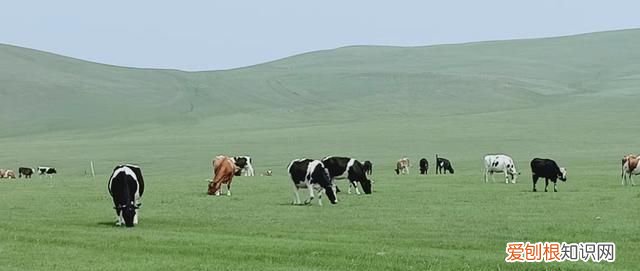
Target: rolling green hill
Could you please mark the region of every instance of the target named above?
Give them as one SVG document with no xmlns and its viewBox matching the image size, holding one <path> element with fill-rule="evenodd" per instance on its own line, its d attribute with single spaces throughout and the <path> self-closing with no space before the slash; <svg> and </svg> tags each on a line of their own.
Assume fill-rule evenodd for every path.
<svg viewBox="0 0 640 271">
<path fill-rule="evenodd" d="M 0 168 L 45 165 L 58 167 L 56 179 L 0 180 L 0 270 L 15 270 L 327 270 L 637 270 L 640 241 L 637 237 L 638 189 L 620 186 L 620 159 L 623 154 L 640 151 L 635 139 L 640 121 L 634 114 L 640 101 L 640 30 L 626 30 L 565 37 L 405 48 L 399 47 L 355 46 L 309 53 L 235 70 L 194 72 L 126 68 L 98 64 L 8 45 L 0 45 Z M 291 184 L 284 169 L 292 158 L 320 158 L 328 155 L 347 155 L 374 162 L 375 193 L 369 196 L 340 195 L 341 202 L 334 206 L 299 208 L 289 206 Z M 616 264 L 571 263 L 543 264 L 504 264 L 505 243 L 513 241 L 616 242 L 618 251 Z M 105 183 L 115 163 L 136 162 L 144 168 L 147 185 L 140 227 L 124 232 L 112 226 L 113 211 Z M 273 168 L 274 177 L 236 178 L 233 197 L 207 198 L 205 178 L 211 177 L 211 158 L 221 154 L 250 154 L 254 159 L 257 173 Z M 550 157 L 569 169 L 569 181 L 560 184 L 559 193 L 532 193 L 528 162 L 534 157 Z M 512 155 L 522 175 L 519 184 L 481 183 L 482 155 L 500 151 Z M 396 176 L 391 172 L 397 158 L 408 156 L 415 164 L 421 156 L 432 160 L 436 153 L 453 160 L 456 176 L 417 176 L 413 167 L 411 176 Z M 89 161 L 95 161 L 97 178 L 89 177 Z"/>
</svg>

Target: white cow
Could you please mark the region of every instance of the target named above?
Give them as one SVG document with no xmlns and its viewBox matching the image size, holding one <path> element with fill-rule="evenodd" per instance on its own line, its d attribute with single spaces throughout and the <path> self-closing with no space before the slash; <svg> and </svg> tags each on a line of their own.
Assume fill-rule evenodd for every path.
<svg viewBox="0 0 640 271">
<path fill-rule="evenodd" d="M 511 183 L 516 183 L 517 177 L 520 173 L 517 172 L 513 159 L 509 156 L 502 154 L 492 154 L 484 156 L 485 171 L 484 172 L 484 179 L 485 183 L 488 182 L 488 175 L 491 175 L 492 180 L 495 182 L 495 177 L 494 179 L 493 173 L 504 173 L 505 177 L 505 183 L 509 183 L 509 177 L 511 177 Z"/>
</svg>

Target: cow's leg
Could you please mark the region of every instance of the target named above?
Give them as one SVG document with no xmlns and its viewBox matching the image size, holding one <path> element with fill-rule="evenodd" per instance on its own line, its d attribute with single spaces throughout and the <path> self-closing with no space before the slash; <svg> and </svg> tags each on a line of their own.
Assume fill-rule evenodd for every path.
<svg viewBox="0 0 640 271">
<path fill-rule="evenodd" d="M 314 189 L 312 184 L 308 183 L 307 184 L 307 188 L 309 192 L 309 196 L 308 200 L 305 201 L 305 204 L 310 204 L 314 198 Z"/>
<path fill-rule="evenodd" d="M 293 189 L 294 197 L 292 205 L 297 205 L 301 204 L 299 193 L 298 190 L 300 189 L 295 185 L 297 184 L 293 183 Z"/>
<path fill-rule="evenodd" d="M 558 192 L 557 189 L 557 180 L 552 181 L 554 182 L 554 192 Z"/>
<path fill-rule="evenodd" d="M 532 175 L 533 185 L 533 192 L 537 192 L 536 188 L 536 184 L 538 180 L 538 177 L 536 175 Z"/>
<path fill-rule="evenodd" d="M 227 184 L 227 191 L 226 195 L 229 196 L 231 196 L 231 192 L 230 188 L 231 186 L 231 182 L 230 180 Z"/>
<path fill-rule="evenodd" d="M 354 186 L 356 194 L 358 195 L 362 194 L 361 193 L 358 188 L 360 184 L 358 181 L 353 181 L 355 182 L 352 182 L 353 187 Z"/>
<path fill-rule="evenodd" d="M 548 189 L 547 188 L 549 183 L 549 179 L 547 178 L 545 178 L 545 192 L 548 192 Z"/>
<path fill-rule="evenodd" d="M 507 172 L 506 173 L 506 169 L 504 173 L 505 175 L 505 183 L 508 184 L 509 184 L 509 176 Z"/>
<path fill-rule="evenodd" d="M 629 179 L 631 183 L 632 186 L 635 186 L 635 184 L 632 177 L 632 173 L 629 174 Z"/>
<path fill-rule="evenodd" d="M 320 187 L 316 192 L 318 196 L 318 205 L 320 206 L 324 205 L 322 203 L 322 199 L 321 201 L 323 191 L 321 190 L 324 190 Z"/>
</svg>

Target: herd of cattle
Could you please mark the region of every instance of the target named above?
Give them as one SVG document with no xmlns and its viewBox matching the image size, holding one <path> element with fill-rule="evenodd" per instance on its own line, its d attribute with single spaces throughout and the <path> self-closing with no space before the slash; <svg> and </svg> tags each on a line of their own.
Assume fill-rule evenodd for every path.
<svg viewBox="0 0 640 271">
<path fill-rule="evenodd" d="M 322 194 L 326 195 L 333 205 L 339 201 L 336 195 L 340 191 L 336 184 L 335 179 L 347 179 L 349 183 L 348 194 L 354 189 L 356 194 L 371 194 L 373 181 L 369 178 L 373 171 L 373 165 L 369 160 L 362 163 L 354 158 L 334 156 L 328 156 L 319 160 L 309 159 L 294 159 L 287 165 L 287 171 L 290 176 L 294 193 L 293 204 L 309 204 L 317 197 L 318 205 L 322 205 Z M 141 204 L 140 200 L 144 191 L 144 183 L 142 171 L 138 165 L 124 164 L 115 167 L 108 181 L 108 191 L 112 197 L 117 219 L 116 225 L 124 225 L 130 228 L 138 223 L 138 209 Z M 231 184 L 234 176 L 255 176 L 253 161 L 250 156 L 241 156 L 231 157 L 219 155 L 212 161 L 213 171 L 213 178 L 209 180 L 207 194 L 212 195 L 219 195 L 226 186 L 226 195 L 231 195 Z M 539 178 L 545 178 L 545 193 L 551 180 L 554 185 L 554 192 L 557 192 L 557 180 L 567 181 L 567 169 L 558 166 L 556 162 L 550 159 L 535 158 L 530 162 L 533 184 L 533 192 L 537 192 L 536 185 Z M 517 171 L 514 161 L 510 156 L 503 154 L 489 154 L 484 157 L 484 183 L 488 182 L 490 176 L 495 182 L 494 173 L 504 173 L 505 183 L 516 183 L 517 178 L 521 173 Z M 621 175 L 623 185 L 628 184 L 635 185 L 632 176 L 640 174 L 640 155 L 629 154 L 623 157 Z M 36 172 L 42 176 L 51 176 L 58 172 L 54 167 L 41 167 L 34 168 L 22 167 L 18 168 L 19 177 L 29 178 Z M 436 155 L 436 174 L 455 174 L 451 161 Z M 396 175 L 409 174 L 410 160 L 406 157 L 397 161 L 395 170 Z M 425 157 L 419 160 L 420 174 L 428 174 L 429 164 Z M 16 178 L 14 171 L 0 169 L 0 178 Z M 305 202 L 300 200 L 299 189 L 307 189 L 309 195 Z M 269 168 L 261 176 L 271 176 L 272 172 Z"/>
<path fill-rule="evenodd" d="M 51 177 L 58 172 L 56 169 L 52 167 L 39 166 L 38 168 L 20 167 L 18 169 L 18 178 L 31 178 L 35 171 L 41 176 L 47 176 Z M 8 169 L 0 169 L 0 178 L 15 179 L 16 177 L 15 171 Z"/>
</svg>

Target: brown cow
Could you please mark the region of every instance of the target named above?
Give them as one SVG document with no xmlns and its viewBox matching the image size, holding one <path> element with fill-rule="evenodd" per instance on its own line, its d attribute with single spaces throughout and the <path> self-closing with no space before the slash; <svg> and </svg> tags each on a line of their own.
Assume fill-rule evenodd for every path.
<svg viewBox="0 0 640 271">
<path fill-rule="evenodd" d="M 15 172 L 12 170 L 6 170 L 4 173 L 4 178 L 8 178 L 15 179 L 16 177 Z"/>
<path fill-rule="evenodd" d="M 0 178 L 4 178 L 5 172 L 5 170 L 4 169 L 0 169 Z"/>
<path fill-rule="evenodd" d="M 625 156 L 624 156 L 622 160 L 622 185 L 625 185 L 625 181 L 627 181 L 626 185 L 627 184 L 631 183 L 632 186 L 636 186 L 632 178 L 632 175 L 636 175 L 640 174 L 640 167 L 638 167 L 638 166 L 640 162 L 640 157 L 636 155 L 630 154 Z M 627 176 L 629 180 L 628 182 L 627 180 Z"/>
<path fill-rule="evenodd" d="M 219 196 L 222 184 L 227 184 L 227 195 L 230 196 L 231 195 L 230 188 L 234 173 L 238 170 L 233 159 L 229 157 L 222 155 L 218 155 L 213 161 L 213 169 L 214 167 L 213 175 L 214 175 L 212 180 L 210 180 L 208 187 L 208 195 L 214 195 Z"/>
</svg>

